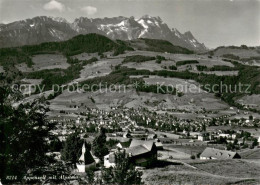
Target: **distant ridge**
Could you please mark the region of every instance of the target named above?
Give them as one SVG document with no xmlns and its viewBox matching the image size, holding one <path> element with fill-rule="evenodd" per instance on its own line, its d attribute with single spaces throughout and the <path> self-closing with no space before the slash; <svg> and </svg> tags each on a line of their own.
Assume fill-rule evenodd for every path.
<svg viewBox="0 0 260 185">
<path fill-rule="evenodd" d="M 138 19 L 124 17 L 120 16 L 111 18 L 98 18 L 92 19 L 84 17 L 77 18 L 71 23 L 64 18 L 41 16 L 35 17 L 33 18 L 0 25 L 0 47 L 9 47 L 26 45 L 39 44 L 45 42 L 60 41 L 64 41 L 81 34 L 96 33 L 106 36 L 112 39 L 131 40 L 141 38 L 145 38 L 166 40 L 172 43 L 172 44 L 196 51 L 204 51 L 208 49 L 194 37 L 191 32 L 180 33 L 176 28 L 170 29 L 167 24 L 164 23 L 160 17 L 153 17 L 146 15 Z"/>
</svg>

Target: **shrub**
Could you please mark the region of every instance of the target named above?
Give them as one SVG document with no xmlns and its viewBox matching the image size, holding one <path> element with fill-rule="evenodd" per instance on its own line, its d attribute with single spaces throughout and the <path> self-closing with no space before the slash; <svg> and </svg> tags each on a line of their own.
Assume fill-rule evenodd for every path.
<svg viewBox="0 0 260 185">
<path fill-rule="evenodd" d="M 177 70 L 177 67 L 173 65 L 172 65 L 168 67 L 170 68 L 168 69 L 173 70 Z"/>
<path fill-rule="evenodd" d="M 134 55 L 132 56 L 127 56 L 123 61 L 123 63 L 134 62 L 139 63 L 152 60 L 155 60 L 155 57 L 147 56 L 138 55 Z"/>
<path fill-rule="evenodd" d="M 184 61 L 180 61 L 176 62 L 176 66 L 178 66 L 190 64 L 195 64 L 200 63 L 196 60 L 182 60 Z"/>
<path fill-rule="evenodd" d="M 208 70 L 207 66 L 203 65 L 196 65 L 198 71 L 204 71 Z"/>
</svg>

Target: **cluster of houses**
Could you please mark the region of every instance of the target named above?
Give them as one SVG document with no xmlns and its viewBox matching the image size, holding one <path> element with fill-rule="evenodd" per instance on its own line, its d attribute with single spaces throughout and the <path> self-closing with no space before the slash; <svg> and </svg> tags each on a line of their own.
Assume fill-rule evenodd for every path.
<svg viewBox="0 0 260 185">
<path fill-rule="evenodd" d="M 106 168 L 115 167 L 116 163 L 116 156 L 117 152 L 125 152 L 125 154 L 129 159 L 132 164 L 138 167 L 151 167 L 158 162 L 158 151 L 164 150 L 163 143 L 159 140 L 162 138 L 157 138 L 157 135 L 150 131 L 140 130 L 138 131 L 133 131 L 119 132 L 115 134 L 111 133 L 107 133 L 107 140 L 114 139 L 118 141 L 110 150 L 108 154 L 103 158 L 102 165 Z M 200 160 L 214 160 L 239 159 L 242 157 L 236 152 L 208 147 L 200 154 Z M 77 166 L 78 172 L 85 172 L 87 168 L 95 167 L 97 163 L 102 162 L 98 158 L 93 155 L 91 151 L 86 151 L 85 144 L 83 144 L 82 150 L 82 154 L 79 159 Z M 207 132 L 201 133 L 191 133 L 193 137 L 197 137 L 198 140 L 203 141 L 207 141 L 208 139 L 212 139 L 216 137 L 223 137 L 232 139 L 236 139 L 237 134 L 241 134 L 240 131 L 235 132 L 227 134 L 223 131 L 219 130 L 218 132 L 212 133 Z"/>
<path fill-rule="evenodd" d="M 183 131 L 196 132 L 201 132 L 205 130 L 204 128 L 212 124 L 213 118 L 206 117 L 202 117 L 194 120 L 186 119 L 180 119 L 168 113 L 160 114 L 150 111 L 144 108 L 133 109 L 113 107 L 110 111 L 101 110 L 93 108 L 86 108 L 86 111 L 74 114 L 74 118 L 68 116 L 51 118 L 51 122 L 58 122 L 57 128 L 53 130 L 53 134 L 58 136 L 62 141 L 68 135 L 75 130 L 75 127 L 82 129 L 82 132 L 97 132 L 100 127 L 104 127 L 112 131 L 127 130 L 135 128 L 139 126 L 147 127 L 148 128 L 152 128 L 156 130 L 165 131 L 179 132 Z M 220 125 L 227 124 L 231 126 L 238 125 L 252 126 L 255 124 L 254 121 L 240 120 L 230 120 L 227 122 L 223 120 L 226 116 L 218 118 L 214 118 L 214 125 Z M 198 137 L 202 140 L 208 139 L 206 134 Z"/>
<path fill-rule="evenodd" d="M 181 139 L 184 137 L 204 142 L 209 142 L 214 141 L 219 138 L 225 138 L 228 143 L 237 140 L 238 145 L 247 142 L 249 145 L 251 141 L 241 137 L 241 131 L 229 132 L 222 130 L 211 132 L 207 132 L 205 128 L 211 123 L 212 119 L 208 118 L 203 118 L 199 120 L 195 120 L 179 119 L 170 114 L 157 114 L 143 108 L 137 109 L 131 109 L 113 108 L 112 111 L 106 111 L 92 108 L 88 108 L 85 112 L 81 112 L 73 118 L 65 117 L 58 117 L 50 119 L 53 122 L 58 122 L 56 129 L 52 129 L 52 134 L 57 136 L 61 141 L 65 141 L 68 135 L 72 133 L 77 129 L 83 139 L 85 133 L 93 132 L 94 135 L 98 132 L 101 127 L 105 128 L 110 131 L 106 134 L 107 140 L 111 139 L 119 142 L 103 158 L 102 165 L 107 168 L 115 166 L 116 154 L 119 151 L 125 151 L 125 152 L 132 164 L 142 167 L 148 167 L 153 165 L 157 160 L 157 152 L 163 149 L 163 134 L 159 137 L 157 136 L 158 132 L 165 133 L 173 133 L 179 135 Z M 92 152 L 87 150 L 84 143 L 82 147 L 81 155 L 76 166 L 78 172 L 84 172 L 89 168 L 94 167 L 102 161 L 94 156 Z M 207 148 L 200 154 L 200 159 L 228 159 L 241 158 L 236 152 L 211 148 Z M 214 124 L 218 124 L 220 120 L 216 119 Z"/>
<path fill-rule="evenodd" d="M 161 144 L 157 145 L 155 144 L 161 143 L 157 140 L 158 141 L 152 140 L 141 140 L 133 139 L 127 142 L 119 142 L 116 146 L 115 148 L 111 149 L 108 155 L 104 156 L 103 163 L 104 167 L 107 168 L 114 167 L 116 164 L 116 154 L 119 152 L 124 152 L 126 156 L 134 166 L 143 167 L 150 167 L 155 164 L 156 164 L 157 160 L 157 151 L 163 148 Z M 76 165 L 77 167 L 77 171 L 80 172 L 85 172 L 90 168 L 95 168 L 97 163 L 98 164 L 102 161 L 99 159 L 94 155 L 93 155 L 92 151 L 87 150 L 84 143 L 82 147 L 81 155 L 80 156 Z"/>
<path fill-rule="evenodd" d="M 225 131 L 227 130 L 222 130 L 207 132 L 208 131 L 200 132 L 188 132 L 184 130 L 182 135 L 187 136 L 185 137 L 189 136 L 189 138 L 193 139 L 197 139 L 198 141 L 209 142 L 216 142 L 216 140 L 222 138 L 228 143 L 234 143 L 240 146 L 245 144 L 249 146 L 251 146 L 253 143 L 254 139 L 258 139 L 258 141 L 260 137 L 258 138 L 256 137 L 258 136 L 250 136 L 252 135 L 248 132 L 247 132 L 240 130 L 229 132 Z M 248 135 L 248 137 L 244 136 L 247 135 Z M 195 140 L 190 140 L 193 141 Z M 257 142 L 259 143 L 259 141 Z"/>
</svg>

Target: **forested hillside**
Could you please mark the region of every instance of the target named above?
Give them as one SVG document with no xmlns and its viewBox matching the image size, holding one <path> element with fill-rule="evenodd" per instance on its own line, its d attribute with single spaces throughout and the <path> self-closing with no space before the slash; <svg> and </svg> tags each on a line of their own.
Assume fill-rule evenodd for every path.
<svg viewBox="0 0 260 185">
<path fill-rule="evenodd" d="M 100 53 L 109 51 L 113 51 L 115 55 L 116 54 L 120 54 L 127 50 L 133 50 L 132 48 L 122 44 L 119 42 L 115 42 L 104 36 L 96 34 L 89 34 L 85 35 L 80 35 L 73 38 L 67 41 L 61 42 L 52 42 L 44 43 L 37 45 L 32 45 L 19 47 L 9 48 L 0 48 L 0 65 L 7 66 L 11 64 L 21 63 L 26 62 L 28 66 L 32 65 L 31 56 L 33 55 L 40 54 L 61 53 L 67 56 L 71 56 L 85 52 L 90 53 L 98 52 Z"/>
</svg>

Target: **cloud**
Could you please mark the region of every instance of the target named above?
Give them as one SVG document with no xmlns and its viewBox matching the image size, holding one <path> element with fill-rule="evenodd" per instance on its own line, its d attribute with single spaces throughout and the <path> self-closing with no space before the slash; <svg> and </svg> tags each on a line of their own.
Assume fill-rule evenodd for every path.
<svg viewBox="0 0 260 185">
<path fill-rule="evenodd" d="M 51 0 L 51 1 L 47 3 L 42 7 L 46 10 L 51 11 L 56 10 L 60 12 L 63 12 L 65 9 L 65 5 L 55 0 Z"/>
<path fill-rule="evenodd" d="M 97 8 L 92 6 L 84 6 L 86 7 L 82 7 L 81 10 L 82 11 L 86 13 L 88 14 L 86 15 L 93 15 L 97 12 Z"/>
</svg>

